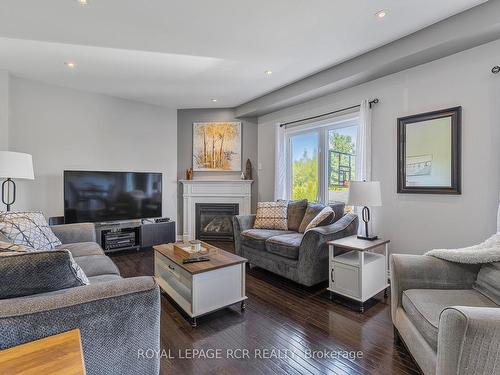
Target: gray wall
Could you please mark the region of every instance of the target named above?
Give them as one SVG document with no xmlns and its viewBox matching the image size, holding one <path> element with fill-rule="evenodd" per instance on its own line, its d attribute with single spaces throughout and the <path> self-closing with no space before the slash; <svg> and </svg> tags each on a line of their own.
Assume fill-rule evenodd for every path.
<svg viewBox="0 0 500 375">
<path fill-rule="evenodd" d="M 10 77 L 10 101 L 9 148 L 13 151 L 27 152 L 33 155 L 35 176 L 35 181 L 19 181 L 18 198 L 14 210 L 41 210 L 48 216 L 63 215 L 63 170 L 68 169 L 127 171 L 150 171 L 163 173 L 163 215 L 176 217 L 177 171 L 177 133 L 176 110 L 151 105 L 147 105 L 97 94 L 92 94 L 53 86 L 18 78 Z"/>
<path fill-rule="evenodd" d="M 258 118 L 259 135 L 258 154 L 262 168 L 259 172 L 259 200 L 272 200 L 274 189 L 274 124 L 329 111 L 359 103 L 364 99 L 380 98 L 380 103 L 373 108 L 373 179 L 381 181 L 383 207 L 373 209 L 374 229 L 381 235 L 390 239 L 392 252 L 421 254 L 430 249 L 460 247 L 478 243 L 496 231 L 496 216 L 500 187 L 500 75 L 493 75 L 489 70 L 500 61 L 500 41 L 496 41 L 454 55 L 299 105 L 291 107 Z M 463 107 L 462 146 L 462 196 L 396 194 L 397 170 L 397 131 L 396 118 L 403 116 L 460 105 Z"/>
<path fill-rule="evenodd" d="M 251 160 L 253 167 L 253 179 L 255 180 L 252 186 L 252 210 L 255 210 L 257 198 L 258 185 L 257 166 L 257 146 L 258 134 L 257 121 L 255 118 L 241 119 L 235 119 L 234 109 L 181 109 L 177 111 L 177 122 L 178 126 L 177 133 L 178 146 L 177 150 L 178 170 L 178 179 L 185 179 L 186 174 L 186 170 L 192 167 L 192 158 L 193 122 L 228 121 L 242 121 L 242 168 L 245 169 L 247 159 Z M 194 179 L 198 178 L 211 179 L 240 179 L 241 172 L 194 172 Z M 178 183 L 178 233 L 182 234 L 182 184 Z"/>
<path fill-rule="evenodd" d="M 8 72 L 0 70 L 0 150 L 8 150 L 8 137 L 9 115 L 9 76 Z"/>
</svg>

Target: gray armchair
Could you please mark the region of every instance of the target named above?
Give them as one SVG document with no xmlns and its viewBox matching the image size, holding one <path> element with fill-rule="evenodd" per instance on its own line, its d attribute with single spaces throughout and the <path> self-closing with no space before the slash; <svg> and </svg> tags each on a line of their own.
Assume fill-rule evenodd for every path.
<svg viewBox="0 0 500 375">
<path fill-rule="evenodd" d="M 402 340 L 425 375 L 432 374 L 444 375 L 455 374 L 492 374 L 500 368 L 500 309 L 497 301 L 488 297 L 479 291 L 475 284 L 482 266 L 453 263 L 428 256 L 393 254 L 391 258 L 391 310 L 396 338 Z"/>
<path fill-rule="evenodd" d="M 311 229 L 304 233 L 289 230 L 285 231 L 260 229 L 252 229 L 255 221 L 255 215 L 241 216 L 235 216 L 233 222 L 236 253 L 248 259 L 250 264 L 257 266 L 287 278 L 305 286 L 312 286 L 328 279 L 328 241 L 352 235 L 357 232 L 358 224 L 358 215 L 343 212 L 344 204 L 336 204 L 333 208 L 336 213 L 335 221 L 331 224 Z"/>
<path fill-rule="evenodd" d="M 138 354 L 149 349 L 160 350 L 160 296 L 158 287 L 153 277 L 121 278 L 116 267 L 95 241 L 95 230 L 93 224 L 55 225 L 54 232 L 63 243 L 60 248 L 70 250 L 76 263 L 80 266 L 89 278 L 90 285 L 76 287 L 15 298 L 0 299 L 0 350 L 76 328 L 80 329 L 84 356 L 87 374 L 105 375 L 110 374 L 159 374 L 159 358 L 145 358 Z"/>
</svg>

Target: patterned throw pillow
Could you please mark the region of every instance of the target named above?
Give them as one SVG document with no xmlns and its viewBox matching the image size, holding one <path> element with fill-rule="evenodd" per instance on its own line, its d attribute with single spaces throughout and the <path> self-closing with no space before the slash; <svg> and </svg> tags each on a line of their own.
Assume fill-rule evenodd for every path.
<svg viewBox="0 0 500 375">
<path fill-rule="evenodd" d="M 37 250 L 24 246 L 2 241 L 0 241 L 0 257 L 25 253 L 32 252 L 36 251 Z"/>
<path fill-rule="evenodd" d="M 255 219 L 254 228 L 257 229 L 267 229 L 286 230 L 288 229 L 287 218 L 287 213 L 288 201 L 279 201 L 277 202 L 259 202 L 257 208 L 256 221 Z"/>
<path fill-rule="evenodd" d="M 325 222 L 330 222 L 333 220 L 334 216 L 335 215 L 333 210 L 330 206 L 326 206 L 317 214 L 307 226 L 305 229 L 305 232 L 315 227 L 320 226 Z"/>
<path fill-rule="evenodd" d="M 22 245 L 33 248 L 36 250 L 51 250 L 61 245 L 61 241 L 55 236 L 41 212 L 4 212 L 0 214 L 0 232 L 10 241 L 15 244 Z"/>
</svg>

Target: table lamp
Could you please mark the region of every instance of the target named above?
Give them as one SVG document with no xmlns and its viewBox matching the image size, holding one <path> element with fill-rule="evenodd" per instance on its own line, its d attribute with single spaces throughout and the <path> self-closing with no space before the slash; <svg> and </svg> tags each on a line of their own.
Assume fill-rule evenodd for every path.
<svg viewBox="0 0 500 375">
<path fill-rule="evenodd" d="M 0 151 L 0 178 L 7 178 L 2 184 L 2 203 L 6 205 L 9 212 L 16 199 L 16 185 L 13 179 L 23 179 L 34 180 L 34 175 L 32 157 L 30 154 L 7 151 Z"/>
<path fill-rule="evenodd" d="M 362 213 L 362 219 L 365 224 L 365 235 L 363 236 L 358 235 L 358 239 L 369 240 L 376 240 L 378 237 L 369 234 L 368 223 L 370 220 L 370 211 L 369 206 L 373 207 L 382 206 L 381 197 L 380 182 L 351 181 L 349 187 L 349 195 L 347 204 L 354 206 L 363 206 Z"/>
</svg>

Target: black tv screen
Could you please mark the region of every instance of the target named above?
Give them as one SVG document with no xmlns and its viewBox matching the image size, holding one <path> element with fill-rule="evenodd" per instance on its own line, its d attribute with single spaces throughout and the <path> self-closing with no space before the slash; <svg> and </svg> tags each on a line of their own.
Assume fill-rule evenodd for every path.
<svg viewBox="0 0 500 375">
<path fill-rule="evenodd" d="M 161 217 L 162 213 L 162 173 L 124 172 L 74 171 L 64 171 L 64 207 L 65 223 L 98 222 L 102 222 Z"/>
</svg>

